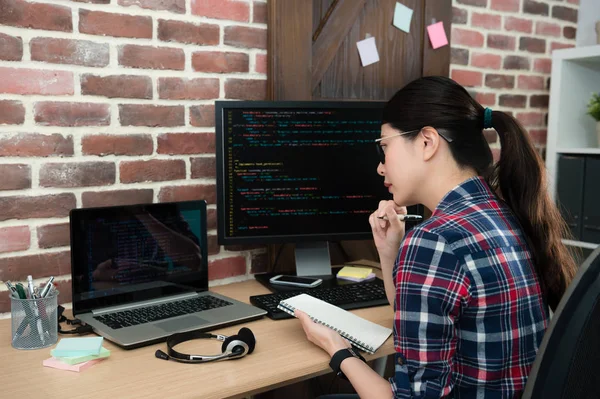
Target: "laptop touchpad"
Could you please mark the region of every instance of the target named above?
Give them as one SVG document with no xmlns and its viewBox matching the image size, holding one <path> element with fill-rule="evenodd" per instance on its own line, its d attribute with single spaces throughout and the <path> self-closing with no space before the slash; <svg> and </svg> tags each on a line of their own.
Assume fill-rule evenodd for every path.
<svg viewBox="0 0 600 399">
<path fill-rule="evenodd" d="M 155 324 L 155 326 L 167 332 L 185 330 L 196 328 L 208 323 L 207 321 L 198 317 L 194 316 L 189 316 L 178 319 L 169 321 L 167 321 Z"/>
</svg>

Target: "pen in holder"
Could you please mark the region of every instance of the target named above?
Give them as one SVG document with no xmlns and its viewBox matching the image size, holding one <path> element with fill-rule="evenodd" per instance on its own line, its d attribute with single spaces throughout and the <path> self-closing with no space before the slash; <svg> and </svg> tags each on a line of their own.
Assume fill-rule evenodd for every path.
<svg viewBox="0 0 600 399">
<path fill-rule="evenodd" d="M 58 339 L 57 302 L 58 294 L 58 290 L 52 290 L 47 296 L 35 299 L 19 299 L 11 296 L 11 334 L 12 346 L 17 349 L 38 349 L 48 347 L 54 345 Z"/>
</svg>

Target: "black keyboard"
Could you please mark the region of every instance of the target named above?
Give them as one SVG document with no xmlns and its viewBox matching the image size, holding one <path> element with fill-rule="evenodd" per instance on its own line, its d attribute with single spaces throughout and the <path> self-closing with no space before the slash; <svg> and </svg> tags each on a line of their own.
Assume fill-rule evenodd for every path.
<svg viewBox="0 0 600 399">
<path fill-rule="evenodd" d="M 373 282 L 350 284 L 328 288 L 318 288 L 279 292 L 263 295 L 251 296 L 250 299 L 251 304 L 267 311 L 267 316 L 272 319 L 284 319 L 294 317 L 287 313 L 276 308 L 280 301 L 303 293 L 310 295 L 346 310 L 385 305 L 389 305 L 386 295 L 383 281 L 376 278 Z"/>
<path fill-rule="evenodd" d="M 232 305 L 233 304 L 227 301 L 208 295 L 195 298 L 164 303 L 147 307 L 137 308 L 130 310 L 117 312 L 95 316 L 94 318 L 113 329 L 117 329 L 165 319 L 206 310 Z"/>
</svg>

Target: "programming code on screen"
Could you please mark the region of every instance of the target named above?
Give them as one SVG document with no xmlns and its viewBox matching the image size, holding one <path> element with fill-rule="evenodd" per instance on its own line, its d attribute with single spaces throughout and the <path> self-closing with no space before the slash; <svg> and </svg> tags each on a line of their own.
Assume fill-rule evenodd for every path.
<svg viewBox="0 0 600 399">
<path fill-rule="evenodd" d="M 378 162 L 373 141 L 380 136 L 381 108 L 326 108 L 304 109 L 285 108 L 271 109 L 225 109 L 223 114 L 225 233 L 228 237 L 251 237 L 338 234 L 370 231 L 368 217 L 377 207 L 379 200 L 391 198 L 376 171 Z"/>
</svg>

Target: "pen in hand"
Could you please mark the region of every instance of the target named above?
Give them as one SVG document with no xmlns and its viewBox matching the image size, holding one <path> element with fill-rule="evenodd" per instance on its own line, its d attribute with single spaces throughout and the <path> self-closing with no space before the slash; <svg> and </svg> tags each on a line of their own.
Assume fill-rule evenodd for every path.
<svg viewBox="0 0 600 399">
<path fill-rule="evenodd" d="M 408 215 L 404 214 L 398 214 L 397 216 L 399 221 L 414 221 L 421 220 L 423 217 L 421 215 L 417 215 L 409 214 Z M 383 220 L 388 220 L 388 217 L 384 215 L 385 216 L 379 216 L 376 218 Z"/>
</svg>

